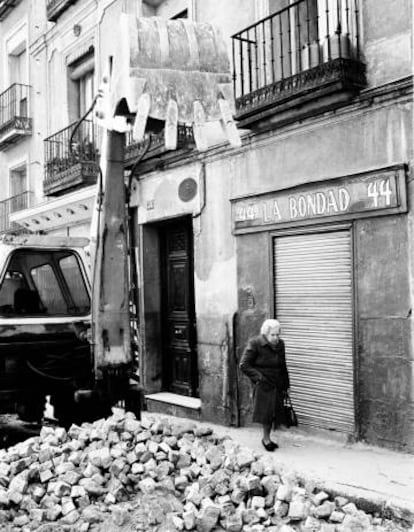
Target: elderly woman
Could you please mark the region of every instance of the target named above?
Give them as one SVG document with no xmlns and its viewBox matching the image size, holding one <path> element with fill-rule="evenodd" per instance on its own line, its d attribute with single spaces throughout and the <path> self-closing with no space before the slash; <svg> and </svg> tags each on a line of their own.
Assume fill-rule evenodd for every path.
<svg viewBox="0 0 414 532">
<path fill-rule="evenodd" d="M 263 425 L 263 436 L 262 443 L 266 450 L 273 451 L 279 446 L 269 438 L 272 426 L 276 427 L 283 422 L 283 395 L 289 388 L 289 377 L 285 359 L 285 348 L 284 343 L 280 336 L 280 323 L 273 319 L 266 319 L 262 325 L 259 336 L 250 339 L 240 361 L 240 370 L 250 378 L 254 385 L 253 421 Z"/>
</svg>

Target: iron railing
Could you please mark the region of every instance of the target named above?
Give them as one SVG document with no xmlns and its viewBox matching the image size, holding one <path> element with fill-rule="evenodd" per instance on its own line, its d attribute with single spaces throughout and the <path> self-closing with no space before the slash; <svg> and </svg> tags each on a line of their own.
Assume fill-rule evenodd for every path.
<svg viewBox="0 0 414 532">
<path fill-rule="evenodd" d="M 30 86 L 22 84 L 16 83 L 0 94 L 0 131 L 9 127 L 18 122 L 20 129 L 27 129 L 31 127 L 31 118 L 29 118 L 29 104 Z"/>
<path fill-rule="evenodd" d="M 28 191 L 23 192 L 23 193 L 9 197 L 9 198 L 0 202 L 0 233 L 20 228 L 20 226 L 10 221 L 10 214 L 27 208 L 31 206 L 32 202 L 32 192 Z"/>
<path fill-rule="evenodd" d="M 77 128 L 77 122 L 72 124 L 49 137 L 45 139 L 45 177 L 46 181 L 51 180 L 61 173 L 69 169 L 79 163 L 99 162 L 100 132 L 99 128 L 93 121 L 83 120 Z"/>
<path fill-rule="evenodd" d="M 283 81 L 305 71 L 336 60 L 360 60 L 359 25 L 359 17 L 358 0 L 298 0 L 232 36 L 233 74 L 234 92 L 236 99 L 253 92 Z"/>
<path fill-rule="evenodd" d="M 168 150 L 165 149 L 165 133 L 163 128 L 159 133 L 146 133 L 144 140 L 137 142 L 133 139 L 131 130 L 126 135 L 125 154 L 126 166 L 133 165 L 136 160 L 142 156 L 142 162 L 157 157 L 168 156 Z M 191 149 L 195 144 L 192 127 L 182 124 L 178 124 L 177 137 L 177 150 L 184 149 Z"/>
</svg>

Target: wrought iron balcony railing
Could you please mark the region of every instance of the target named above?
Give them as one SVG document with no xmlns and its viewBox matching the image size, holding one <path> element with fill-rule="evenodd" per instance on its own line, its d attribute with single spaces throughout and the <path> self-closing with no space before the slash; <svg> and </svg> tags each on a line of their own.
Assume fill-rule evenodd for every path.
<svg viewBox="0 0 414 532">
<path fill-rule="evenodd" d="M 59 16 L 73 4 L 77 1 L 75 0 L 47 0 L 46 8 L 47 18 L 50 21 L 55 23 Z"/>
<path fill-rule="evenodd" d="M 10 221 L 10 214 L 14 212 L 20 211 L 32 206 L 32 192 L 28 191 L 23 192 L 23 193 L 10 197 L 6 200 L 0 201 L 0 233 L 15 231 L 21 229 L 20 225 Z"/>
<path fill-rule="evenodd" d="M 64 193 L 70 190 L 95 183 L 98 172 L 97 164 L 99 160 L 100 134 L 99 127 L 92 121 L 84 120 L 74 132 L 77 123 L 72 124 L 51 136 L 45 139 L 45 179 L 43 185 L 45 195 L 54 196 Z"/>
<path fill-rule="evenodd" d="M 30 86 L 16 83 L 0 94 L 0 149 L 16 141 L 19 137 L 30 135 L 32 131 L 32 120 L 30 117 Z"/>
<path fill-rule="evenodd" d="M 192 127 L 179 123 L 177 135 L 177 150 L 169 151 L 165 149 L 164 129 L 157 133 L 148 133 L 143 141 L 137 143 L 132 137 L 132 132 L 127 133 L 126 138 L 125 155 L 126 167 L 133 166 L 136 160 L 142 156 L 141 163 L 142 168 L 147 168 L 151 165 L 158 164 L 161 160 L 165 162 L 173 157 L 181 156 L 184 150 L 191 150 L 195 145 Z"/>
<path fill-rule="evenodd" d="M 330 84 L 342 83 L 343 88 L 359 89 L 365 85 L 365 68 L 360 59 L 359 15 L 358 0 L 298 0 L 232 36 L 233 72 L 234 91 L 238 119 L 266 108 L 273 107 L 294 97 Z"/>
<path fill-rule="evenodd" d="M 21 0 L 0 0 L 0 21 L 4 20 L 6 17 L 11 11 L 11 10 L 19 4 Z"/>
</svg>

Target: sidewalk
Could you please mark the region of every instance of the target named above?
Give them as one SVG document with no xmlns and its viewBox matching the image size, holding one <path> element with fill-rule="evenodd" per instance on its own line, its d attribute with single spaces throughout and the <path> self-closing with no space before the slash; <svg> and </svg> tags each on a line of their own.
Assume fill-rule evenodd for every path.
<svg viewBox="0 0 414 532">
<path fill-rule="evenodd" d="M 194 423 L 211 427 L 218 436 L 229 436 L 239 444 L 266 455 L 277 464 L 282 471 L 296 473 L 301 479 L 315 481 L 318 486 L 332 493 L 344 495 L 362 506 L 383 509 L 397 518 L 401 517 L 414 523 L 414 455 L 399 453 L 359 443 L 347 444 L 307 434 L 296 428 L 277 431 L 271 437 L 279 443 L 279 448 L 273 453 L 266 452 L 261 445 L 261 433 L 260 426 L 236 428 L 201 422 Z M 184 419 L 160 414 L 142 412 L 143 418 L 169 418 L 178 422 Z"/>
</svg>

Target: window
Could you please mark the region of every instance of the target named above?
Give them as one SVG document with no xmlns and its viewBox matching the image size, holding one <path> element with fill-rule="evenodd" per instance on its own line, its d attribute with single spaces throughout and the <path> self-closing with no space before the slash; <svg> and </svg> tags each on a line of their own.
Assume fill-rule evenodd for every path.
<svg viewBox="0 0 414 532">
<path fill-rule="evenodd" d="M 15 212 L 24 209 L 28 207 L 27 186 L 27 178 L 26 165 L 25 165 L 15 168 L 10 171 L 10 212 Z"/>
<path fill-rule="evenodd" d="M 89 296 L 85 286 L 84 280 L 81 274 L 79 276 L 79 266 L 77 260 L 74 255 L 70 255 L 58 261 L 67 285 L 72 296 L 74 307 L 78 312 L 88 312 L 90 304 Z"/>
<path fill-rule="evenodd" d="M 22 44 L 23 50 L 20 46 L 15 52 L 9 54 L 9 64 L 10 80 L 10 84 L 19 83 L 26 83 L 27 62 L 27 55 L 26 51 L 25 44 Z"/>
<path fill-rule="evenodd" d="M 15 272 L 11 270 L 7 270 L 0 289 L 0 315 L 14 314 L 14 295 L 17 291 L 22 290 L 27 288 L 24 277 L 20 272 Z"/>
<path fill-rule="evenodd" d="M 90 107 L 95 96 L 94 75 L 94 58 L 93 47 L 90 47 L 88 52 L 69 65 L 69 118 L 71 124 L 77 122 L 79 118 L 83 116 Z M 94 136 L 94 126 L 91 114 L 81 125 L 77 130 L 75 137 L 73 138 L 72 151 L 78 158 L 89 160 L 94 158 L 95 151 Z"/>
<path fill-rule="evenodd" d="M 9 80 L 10 94 L 6 101 L 7 109 L 8 119 L 19 117 L 24 118 L 28 117 L 29 109 L 27 84 L 28 86 L 28 71 L 27 48 L 25 37 L 26 26 L 24 26 L 13 36 L 7 40 L 6 48 L 7 52 L 8 80 Z"/>
<path fill-rule="evenodd" d="M 69 77 L 70 81 L 69 100 L 70 112 L 74 121 L 79 118 L 87 111 L 90 106 L 95 95 L 94 78 L 94 58 L 93 47 L 89 52 L 69 65 Z"/>
<path fill-rule="evenodd" d="M 0 285 L 0 317 L 47 316 L 74 316 L 87 314 L 90 309 L 90 300 L 86 285 L 77 257 L 73 252 L 60 250 L 52 251 L 42 251 L 26 249 L 21 249 L 14 252 L 11 257 L 5 274 Z"/>
<path fill-rule="evenodd" d="M 50 264 L 47 264 L 30 269 L 30 274 L 40 299 L 47 310 L 48 314 L 60 314 L 65 313 L 65 301 L 55 273 Z"/>
</svg>

